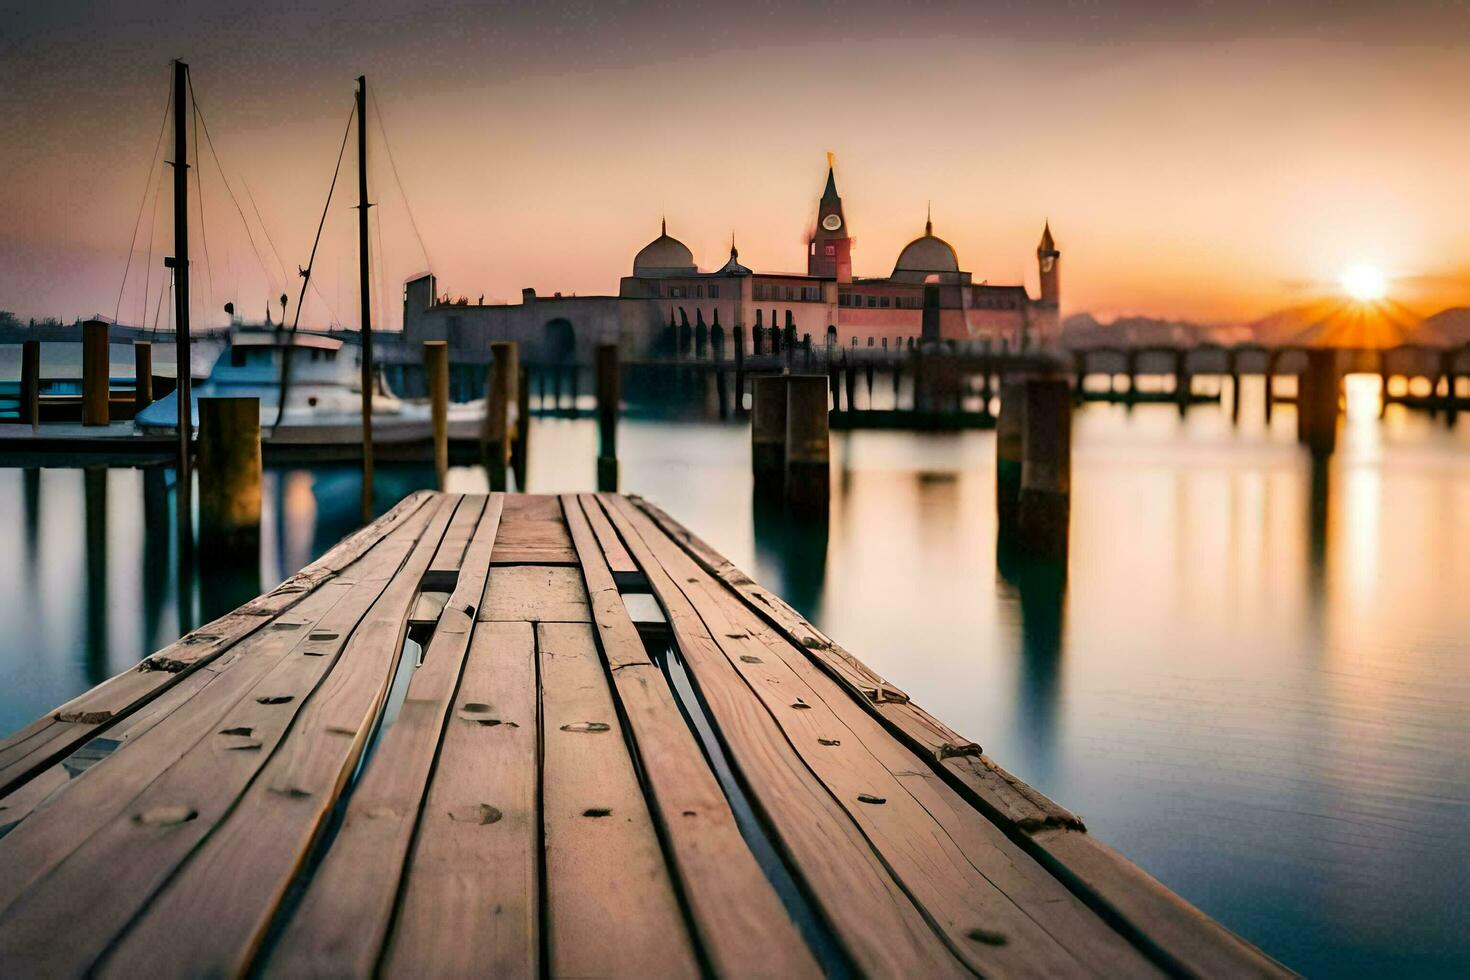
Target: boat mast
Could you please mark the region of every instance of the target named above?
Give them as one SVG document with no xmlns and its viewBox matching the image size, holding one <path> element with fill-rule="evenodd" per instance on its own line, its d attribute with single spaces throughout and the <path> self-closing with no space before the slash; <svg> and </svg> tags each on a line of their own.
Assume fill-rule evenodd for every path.
<svg viewBox="0 0 1470 980">
<path fill-rule="evenodd" d="M 372 427 L 373 368 L 369 256 L 369 208 L 367 180 L 366 99 L 365 76 L 359 76 L 356 100 L 358 120 L 359 249 L 362 415 L 362 520 L 365 525 L 373 520 L 373 460 Z"/>
<path fill-rule="evenodd" d="M 176 397 L 178 412 L 178 490 L 181 512 L 187 515 L 187 504 L 190 494 L 190 445 L 192 433 L 192 417 L 190 363 L 188 213 L 187 113 L 185 109 L 188 81 L 188 66 L 180 60 L 174 60 L 174 255 L 171 261 L 174 283 L 176 345 Z"/>
</svg>

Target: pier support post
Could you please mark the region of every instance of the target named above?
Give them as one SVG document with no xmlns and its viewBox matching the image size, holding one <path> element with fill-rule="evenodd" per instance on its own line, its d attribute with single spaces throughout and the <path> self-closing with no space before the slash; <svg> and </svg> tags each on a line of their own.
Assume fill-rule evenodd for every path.
<svg viewBox="0 0 1470 980">
<path fill-rule="evenodd" d="M 200 539 L 205 554 L 235 556 L 244 561 L 258 556 L 261 515 L 262 473 L 259 398 L 200 398 L 199 403 L 199 433 L 196 453 L 200 495 Z"/>
<path fill-rule="evenodd" d="M 736 323 L 732 329 L 732 337 L 735 365 L 734 388 L 734 409 L 737 416 L 745 411 L 744 405 L 745 383 L 744 365 L 745 353 L 744 328 L 740 323 Z"/>
<path fill-rule="evenodd" d="M 445 489 L 448 466 L 448 446 L 447 413 L 449 377 L 448 346 L 446 341 L 423 341 L 422 352 L 427 389 L 431 410 L 433 458 L 438 489 Z"/>
<path fill-rule="evenodd" d="M 86 426 L 105 426 L 109 424 L 109 390 L 110 386 L 109 341 L 109 324 L 100 320 L 88 320 L 83 325 L 83 402 L 82 423 Z"/>
<path fill-rule="evenodd" d="M 1003 527 L 1015 526 L 1022 477 L 1025 378 L 1002 374 L 1000 384 L 1000 409 L 996 427 L 996 499 L 998 519 Z"/>
<path fill-rule="evenodd" d="M 1314 455 L 1324 456 L 1332 453 L 1335 448 L 1339 408 L 1339 396 L 1340 380 L 1335 352 L 1327 349 L 1312 349 L 1307 351 L 1307 368 L 1298 376 L 1297 419 L 1298 441 L 1308 446 Z"/>
<path fill-rule="evenodd" d="M 489 373 L 481 433 L 482 460 L 487 472 L 491 491 L 505 491 L 507 487 L 507 465 L 509 458 L 509 406 L 515 402 L 515 383 L 518 373 L 517 345 L 509 340 L 491 343 L 493 359 Z"/>
<path fill-rule="evenodd" d="M 787 438 L 787 392 L 789 376 L 756 376 L 752 378 L 752 400 L 751 421 L 754 492 L 757 497 L 780 497 L 784 486 Z"/>
<path fill-rule="evenodd" d="M 1180 348 L 1175 350 L 1174 357 L 1175 398 L 1177 402 L 1179 413 L 1182 417 L 1186 413 L 1190 403 L 1192 379 L 1187 366 L 1187 350 Z"/>
<path fill-rule="evenodd" d="M 511 453 L 511 469 L 516 481 L 517 490 L 522 493 L 527 492 L 528 482 L 529 451 L 530 431 L 530 373 L 527 367 L 522 366 L 519 370 L 519 376 L 516 388 L 516 401 L 517 409 L 515 430 L 513 435 Z"/>
<path fill-rule="evenodd" d="M 22 358 L 22 372 L 19 409 L 20 421 L 34 426 L 39 424 L 39 392 L 40 342 L 35 340 L 23 341 Z"/>
<path fill-rule="evenodd" d="M 597 461 L 597 484 L 600 492 L 616 492 L 619 482 L 619 464 L 616 441 L 621 389 L 619 350 L 617 344 L 600 344 L 596 352 L 597 405 L 599 428 L 599 453 Z"/>
<path fill-rule="evenodd" d="M 820 375 L 796 375 L 788 378 L 786 415 L 785 496 L 793 512 L 802 516 L 825 517 L 828 509 L 830 488 L 828 396 L 827 379 Z"/>
<path fill-rule="evenodd" d="M 134 410 L 135 416 L 153 402 L 151 341 L 135 341 L 133 345 L 135 365 Z"/>
<path fill-rule="evenodd" d="M 1021 485 L 1017 509 L 1018 540 L 1024 549 L 1040 557 L 1063 558 L 1067 554 L 1070 502 L 1070 456 L 1072 404 L 1070 386 L 1065 378 L 1029 378 L 1024 387 L 1025 408 L 1022 435 Z"/>
</svg>

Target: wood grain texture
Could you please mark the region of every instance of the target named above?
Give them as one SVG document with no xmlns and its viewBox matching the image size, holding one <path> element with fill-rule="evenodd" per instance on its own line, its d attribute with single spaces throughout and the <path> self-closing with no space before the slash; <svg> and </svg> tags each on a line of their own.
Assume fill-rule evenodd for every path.
<svg viewBox="0 0 1470 980">
<path fill-rule="evenodd" d="M 595 536 L 603 558 L 610 571 L 616 574 L 623 573 L 637 573 L 639 569 L 604 513 L 599 507 L 583 507 L 582 512 L 591 530 Z M 579 556 L 586 556 L 579 544 L 577 548 Z M 578 495 L 584 497 L 589 495 Z"/>
<path fill-rule="evenodd" d="M 409 686 L 397 720 L 384 735 L 351 798 L 336 837 L 269 960 L 271 970 L 287 974 L 310 973 L 370 975 L 378 960 L 389 928 L 405 862 L 442 733 L 469 646 L 476 611 L 481 604 L 505 495 L 492 494 L 464 557 L 457 584 Z"/>
<path fill-rule="evenodd" d="M 542 735 L 544 754 L 542 787 L 546 881 L 548 972 L 551 977 L 695 977 L 701 972 L 625 742 L 589 624 L 545 622 L 537 627 L 542 693 Z"/>
<path fill-rule="evenodd" d="M 167 975 L 234 975 L 246 969 L 296 872 L 356 764 L 370 731 L 402 643 L 402 625 L 413 603 L 419 581 L 430 563 L 457 503 L 457 497 L 442 497 L 425 513 L 426 526 L 400 568 L 375 570 L 373 574 L 387 585 L 349 638 L 324 682 L 306 701 L 290 732 L 224 820 L 195 851 L 101 965 L 99 972 L 130 977 L 158 970 Z M 180 922 L 207 923 L 207 928 L 180 930 Z"/>
<path fill-rule="evenodd" d="M 384 963 L 384 974 L 394 976 L 535 978 L 540 974 L 540 898 L 539 726 L 534 626 L 523 623 L 484 623 L 476 626 L 406 870 L 400 903 Z"/>
<path fill-rule="evenodd" d="M 441 542 L 438 551 L 431 562 L 428 573 L 430 579 L 435 581 L 447 576 L 451 582 L 459 569 L 469 543 L 478 524 L 486 502 L 485 495 L 466 495 L 460 502 Z"/>
<path fill-rule="evenodd" d="M 613 690 L 627 720 L 629 734 L 702 947 L 716 974 L 770 977 L 815 977 L 821 971 L 743 839 L 726 798 L 685 721 L 660 668 L 646 659 L 642 642 L 619 597 L 603 551 L 607 539 L 594 536 L 587 515 L 595 511 L 613 533 L 594 499 L 568 496 L 562 500 L 589 594 L 611 597 L 597 605 L 596 626 L 605 660 L 612 668 Z"/>
<path fill-rule="evenodd" d="M 750 608 L 859 700 L 901 743 L 920 754 L 964 798 L 1023 845 L 1032 856 L 1162 966 L 1174 972 L 1206 976 L 1254 975 L 1289 976 L 1291 972 L 1248 942 L 1236 936 L 1090 835 L 1077 817 L 984 755 L 976 744 L 957 734 L 808 622 L 778 596 L 760 586 L 703 541 L 649 501 L 635 497 L 630 500 L 707 571 L 721 579 Z"/>
<path fill-rule="evenodd" d="M 608 514 L 666 610 L 678 648 L 692 673 L 734 764 L 788 859 L 792 872 L 804 881 L 816 905 L 854 965 L 862 973 L 881 976 L 970 976 L 974 975 L 940 939 L 924 915 L 875 852 L 849 814 L 808 768 L 766 707 L 733 670 L 699 616 L 661 566 L 628 517 L 613 507 Z"/>
<path fill-rule="evenodd" d="M 951 817 L 947 827 L 930 807 L 945 811 L 944 802 L 925 789 L 923 776 L 909 778 L 921 795 L 909 791 L 900 777 L 928 770 L 924 763 L 886 737 L 865 740 L 850 722 L 868 720 L 860 710 L 843 715 L 845 696 L 839 689 L 817 689 L 776 650 L 754 634 L 764 626 L 743 604 L 724 602 L 723 587 L 624 498 L 608 498 L 608 503 L 626 518 L 702 621 L 724 658 L 688 658 L 696 680 L 705 685 L 709 673 L 736 674 L 766 707 L 800 757 L 845 810 L 956 956 L 981 975 L 1046 976 L 1100 976 L 1111 967 L 1135 974 L 1150 971 L 1147 963 L 1121 939 L 1096 928 L 1095 916 L 1074 917 L 1067 934 L 1091 956 L 1075 955 L 986 875 L 1002 875 L 1008 884 L 1051 885 L 1052 897 L 1070 911 L 1076 900 L 1026 856 L 998 850 L 1005 837 L 976 813 L 968 824 Z M 967 856 L 956 841 L 954 830 L 962 826 L 972 832 L 961 839 L 991 846 Z"/>
<path fill-rule="evenodd" d="M 0 916 L 0 962 L 20 963 L 47 975 L 75 975 L 86 971 L 139 906 L 146 902 L 168 874 L 227 811 L 239 791 L 261 765 L 261 751 L 236 749 L 242 740 L 223 734 L 249 715 L 257 728 L 264 725 L 252 696 L 281 665 L 301 660 L 298 648 L 315 624 L 344 599 L 349 587 L 333 583 L 317 589 L 293 614 L 307 617 L 292 631 L 263 631 L 247 643 L 240 663 L 190 702 L 189 707 L 153 729 L 126 754 L 92 773 L 94 796 L 101 787 L 116 787 L 109 795 L 127 802 L 99 826 L 97 808 L 86 806 L 86 797 L 74 791 L 59 800 L 46 820 L 27 825 L 36 833 L 7 835 L 0 848 L 15 848 L 26 867 L 27 886 Z M 156 776 L 150 759 L 180 753 Z M 94 904 L 90 893 L 102 883 L 110 900 Z M 37 856 L 52 857 L 67 852 L 61 860 L 37 868 Z M 152 776 L 140 790 L 128 793 L 141 776 Z M 263 739 L 279 739 L 284 721 Z M 37 846 L 40 836 L 58 847 L 43 849 Z M 292 706 L 270 705 L 279 716 Z M 107 869 L 105 880 L 99 883 L 99 869 Z"/>
<path fill-rule="evenodd" d="M 556 497 L 544 495 L 516 495 L 509 498 L 511 504 L 504 515 L 492 560 L 497 564 L 575 564 L 576 558 Z"/>
<path fill-rule="evenodd" d="M 200 666 L 206 664 L 305 597 L 312 590 L 355 561 L 433 497 L 427 492 L 408 496 L 378 520 L 354 533 L 270 592 L 188 634 L 131 669 L 108 680 L 0 742 L 0 798 L 163 692 Z"/>
<path fill-rule="evenodd" d="M 533 622 L 591 622 L 591 615 L 580 571 L 572 566 L 516 565 L 491 567 L 487 593 L 478 618 L 483 621 Z"/>
</svg>

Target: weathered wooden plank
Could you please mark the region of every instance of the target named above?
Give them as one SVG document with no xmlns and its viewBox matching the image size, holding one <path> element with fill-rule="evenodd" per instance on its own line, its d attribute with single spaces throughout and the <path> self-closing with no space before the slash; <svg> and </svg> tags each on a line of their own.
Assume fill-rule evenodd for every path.
<svg viewBox="0 0 1470 980">
<path fill-rule="evenodd" d="M 696 957 L 622 733 L 589 624 L 543 623 L 537 629 L 542 684 L 543 814 L 546 855 L 546 924 L 549 974 L 554 977 L 692 977 L 700 974 Z"/>
<path fill-rule="evenodd" d="M 1078 818 L 982 754 L 979 747 L 942 723 L 808 622 L 778 596 L 761 587 L 712 548 L 648 500 L 630 499 L 707 571 L 719 578 L 754 611 L 788 640 L 804 649 L 817 665 L 856 696 L 893 736 L 921 755 L 973 806 L 1006 830 L 1063 883 L 1122 930 L 1127 937 L 1171 970 L 1203 976 L 1242 975 L 1291 976 L 1289 971 L 1244 940 L 1225 929 L 1087 833 Z"/>
<path fill-rule="evenodd" d="M 1060 903 L 1057 912 L 1074 912 L 1075 899 L 977 813 L 966 823 L 940 798 L 940 790 L 912 779 L 921 795 L 910 792 L 898 774 L 918 771 L 924 764 L 881 731 L 878 738 L 852 723 L 871 721 L 839 688 L 815 688 L 779 651 L 756 635 L 764 624 L 740 603 L 725 603 L 722 586 L 625 499 L 607 497 L 608 504 L 626 519 L 707 628 L 724 658 L 687 658 L 697 683 L 708 684 L 711 673 L 726 675 L 733 670 L 765 705 L 798 754 L 835 797 L 947 943 L 973 969 L 980 974 L 1097 975 L 1107 972 L 1147 975 L 1150 965 L 1125 942 L 1102 928 L 1093 915 L 1054 918 L 1053 927 L 1065 927 L 1067 942 L 1052 934 L 1021 907 L 1021 901 L 998 888 L 989 875 L 1001 876 L 1014 887 L 1028 886 L 1038 912 L 1048 899 Z M 956 835 L 978 849 L 969 855 L 959 846 Z M 1049 883 L 1048 894 L 1035 896 Z"/>
<path fill-rule="evenodd" d="M 482 976 L 535 978 L 540 975 L 540 888 L 539 731 L 535 638 L 530 622 L 477 624 L 406 868 L 400 903 L 382 972 L 389 976 Z"/>
<path fill-rule="evenodd" d="M 593 506 L 582 508 L 586 520 L 595 536 L 603 557 L 609 569 L 615 574 L 631 574 L 640 571 L 600 507 Z M 578 553 L 585 561 L 585 552 L 578 546 Z"/>
<path fill-rule="evenodd" d="M 271 617 L 283 612 L 383 539 L 433 497 L 429 493 L 416 493 L 407 497 L 374 523 L 359 530 L 265 595 L 189 634 L 127 671 L 112 678 L 0 742 L 0 798 L 150 700 L 264 625 Z"/>
<path fill-rule="evenodd" d="M 284 973 L 370 974 L 376 965 L 387 934 L 405 862 L 447 714 L 457 686 L 485 587 L 505 495 L 493 494 L 467 549 L 454 591 L 425 652 L 422 665 L 414 672 L 398 720 L 383 738 L 350 801 L 337 835 L 270 959 L 270 968 Z"/>
<path fill-rule="evenodd" d="M 781 708 L 796 698 L 811 706 L 785 715 L 783 727 L 824 781 L 836 762 L 847 761 L 858 746 L 887 771 L 912 801 L 890 797 L 881 809 L 859 807 L 856 818 L 917 804 L 911 823 L 932 819 L 934 826 L 922 831 L 899 830 L 896 838 L 867 833 L 913 894 L 946 904 L 953 912 L 947 916 L 927 901 L 926 907 L 936 921 L 951 921 L 951 942 L 958 944 L 974 928 L 1007 937 L 1006 952 L 1044 966 L 1046 959 L 1011 933 L 1018 923 L 1033 942 L 1044 942 L 1037 930 L 1070 954 L 1078 965 L 1110 975 L 1148 976 L 1158 971 L 1141 953 L 943 781 L 922 760 L 890 734 L 853 696 L 758 616 L 719 580 L 697 565 L 687 553 L 649 524 L 640 528 L 669 575 L 700 614 L 731 662 L 781 719 Z M 1002 897 L 999 919 L 966 927 L 966 916 L 996 914 L 984 906 L 991 885 Z M 927 861 L 944 854 L 961 856 L 969 863 L 931 866 Z M 891 851 L 920 840 L 920 859 Z M 1016 920 L 1008 905 L 1034 922 L 1034 928 Z M 810 736 L 842 743 L 824 747 Z M 915 885 L 913 873 L 925 875 L 929 881 Z M 640 518 L 624 500 L 616 505 Z"/>
<path fill-rule="evenodd" d="M 491 567 L 488 587 L 478 618 L 483 621 L 541 622 L 545 621 L 590 622 L 591 616 L 580 572 L 576 567 L 531 565 Z"/>
<path fill-rule="evenodd" d="M 698 685 L 733 760 L 789 859 L 792 873 L 801 878 L 847 954 L 860 972 L 880 976 L 972 976 L 972 972 L 956 958 L 875 852 L 852 819 L 796 752 L 771 714 L 735 671 L 717 668 L 725 657 L 689 602 L 676 587 L 625 515 L 614 509 L 608 513 L 666 611 L 678 648 L 691 668 L 705 664 L 698 676 Z"/>
<path fill-rule="evenodd" d="M 228 735 L 247 700 L 282 663 L 290 663 L 318 621 L 329 615 L 351 589 L 349 585 L 332 583 L 318 589 L 289 615 L 302 617 L 290 631 L 263 631 L 242 644 L 240 661 L 177 712 L 60 799 L 43 820 L 28 822 L 0 841 L 0 861 L 12 870 L 3 887 L 9 900 L 0 919 L 0 962 L 21 963 L 48 976 L 82 974 L 136 909 L 220 817 L 236 796 L 225 786 L 245 783 L 259 763 L 260 752 L 242 747 L 254 740 Z M 109 901 L 94 902 L 97 888 L 105 888 Z M 160 772 L 154 759 L 166 762 Z"/>
<path fill-rule="evenodd" d="M 633 745 L 700 943 L 716 976 L 815 977 L 822 973 L 742 837 L 728 802 L 684 720 L 660 668 L 648 660 L 641 640 L 621 600 L 603 551 L 609 539 L 593 535 L 588 518 L 595 510 L 609 534 L 614 532 L 592 498 L 563 497 L 563 504 L 589 594 L 604 598 L 596 604 L 596 627 Z"/>
<path fill-rule="evenodd" d="M 232 975 L 242 972 L 249 964 L 299 866 L 355 766 L 370 733 L 403 642 L 404 623 L 419 585 L 457 504 L 457 497 L 443 497 L 424 515 L 427 525 L 404 563 L 396 569 L 377 568 L 373 574 L 387 585 L 350 637 L 325 681 L 305 702 L 287 740 L 280 745 L 223 822 L 216 827 L 151 902 L 148 910 L 118 942 L 101 967 L 102 972 L 130 977 L 150 969 L 178 975 Z M 208 922 L 208 929 L 180 931 L 179 922 Z"/>
<path fill-rule="evenodd" d="M 511 503 L 503 517 L 492 560 L 495 564 L 575 564 L 576 558 L 556 497 L 544 495 L 517 495 L 509 499 Z"/>
<path fill-rule="evenodd" d="M 478 524 L 486 502 L 485 495 L 466 495 L 460 502 L 428 571 L 427 581 L 434 586 L 442 582 L 452 582 L 457 574 L 474 531 Z"/>
</svg>

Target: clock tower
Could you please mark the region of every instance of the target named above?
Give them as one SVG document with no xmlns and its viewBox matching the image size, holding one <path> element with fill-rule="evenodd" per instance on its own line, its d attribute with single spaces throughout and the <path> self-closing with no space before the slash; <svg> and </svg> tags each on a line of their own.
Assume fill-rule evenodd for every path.
<svg viewBox="0 0 1470 980">
<path fill-rule="evenodd" d="M 819 202 L 817 221 L 809 246 L 808 275 L 835 279 L 842 283 L 852 282 L 851 252 L 852 242 L 836 187 L 831 153 L 828 157 L 829 168 L 825 190 Z"/>
</svg>

